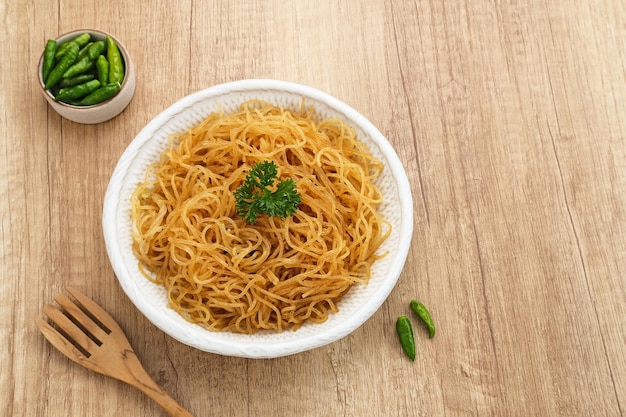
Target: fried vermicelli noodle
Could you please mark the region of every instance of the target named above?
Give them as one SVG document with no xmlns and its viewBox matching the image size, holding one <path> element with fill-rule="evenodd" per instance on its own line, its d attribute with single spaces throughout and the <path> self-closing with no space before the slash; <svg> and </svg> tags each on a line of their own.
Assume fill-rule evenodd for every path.
<svg viewBox="0 0 626 417">
<path fill-rule="evenodd" d="M 139 268 L 145 276 L 166 288 L 170 306 L 189 321 L 202 324 L 210 330 L 253 333 L 260 329 L 296 329 L 305 322 L 323 323 L 330 313 L 338 311 L 337 303 L 354 284 L 369 282 L 371 264 L 385 254 L 378 254 L 377 250 L 390 233 L 391 227 L 377 211 L 383 194 L 373 182 L 384 167 L 356 137 L 355 131 L 338 119 L 312 120 L 313 108 L 292 112 L 258 100 L 243 103 L 235 113 L 213 113 L 198 125 L 183 133 L 170 136 L 170 147 L 162 153 L 160 160 L 150 166 L 143 183 L 139 184 L 132 196 L 133 250 L 139 261 Z M 255 223 L 247 224 L 237 213 L 234 191 L 242 184 L 252 165 L 267 160 L 277 163 L 279 179 L 293 178 L 302 201 L 295 214 L 286 218 L 259 216 Z"/>
</svg>

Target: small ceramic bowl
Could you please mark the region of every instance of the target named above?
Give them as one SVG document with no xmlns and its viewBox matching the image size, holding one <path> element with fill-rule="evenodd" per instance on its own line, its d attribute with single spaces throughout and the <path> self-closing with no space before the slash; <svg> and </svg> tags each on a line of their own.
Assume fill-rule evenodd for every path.
<svg viewBox="0 0 626 417">
<path fill-rule="evenodd" d="M 90 29 L 79 29 L 62 35 L 56 39 L 58 44 L 60 44 L 86 32 L 91 33 L 92 39 L 99 40 L 105 40 L 107 35 L 111 36 L 116 42 L 120 51 L 125 67 L 125 75 L 120 90 L 115 96 L 110 99 L 98 104 L 90 106 L 77 106 L 61 102 L 55 101 L 53 94 L 45 88 L 42 77 L 43 51 L 39 60 L 38 69 L 38 81 L 40 89 L 42 93 L 52 108 L 63 117 L 75 122 L 85 124 L 94 124 L 103 122 L 112 119 L 123 111 L 129 104 L 134 94 L 135 88 L 135 73 L 133 63 L 127 50 L 120 40 L 113 35 L 102 31 Z"/>
</svg>

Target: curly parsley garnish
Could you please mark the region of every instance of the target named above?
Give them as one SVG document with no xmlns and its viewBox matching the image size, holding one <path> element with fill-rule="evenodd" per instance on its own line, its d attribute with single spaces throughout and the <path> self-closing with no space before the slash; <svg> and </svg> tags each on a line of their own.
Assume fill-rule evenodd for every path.
<svg viewBox="0 0 626 417">
<path fill-rule="evenodd" d="M 301 197 L 296 188 L 295 180 L 288 178 L 280 181 L 273 191 L 272 188 L 277 178 L 278 165 L 271 161 L 264 161 L 253 165 L 243 183 L 234 193 L 236 200 L 236 208 L 239 213 L 247 223 L 254 223 L 259 215 L 264 214 L 273 217 L 285 218 L 295 213 L 299 204 L 301 203 Z"/>
</svg>

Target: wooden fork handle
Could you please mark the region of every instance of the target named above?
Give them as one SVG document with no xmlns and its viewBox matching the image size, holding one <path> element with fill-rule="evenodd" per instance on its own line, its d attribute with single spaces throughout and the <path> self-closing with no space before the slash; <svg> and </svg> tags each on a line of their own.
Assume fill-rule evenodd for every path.
<svg viewBox="0 0 626 417">
<path fill-rule="evenodd" d="M 124 381 L 140 390 L 160 405 L 171 417 L 194 417 L 190 412 L 185 409 L 157 384 L 141 365 L 138 360 L 134 360 L 136 357 L 133 351 L 131 350 L 124 353 L 129 360 L 125 361 L 129 372 Z"/>
<path fill-rule="evenodd" d="M 190 412 L 185 409 L 157 385 L 158 391 L 153 388 L 147 388 L 145 389 L 137 387 L 156 402 L 172 417 L 194 417 Z"/>
<path fill-rule="evenodd" d="M 190 412 L 185 409 L 155 383 L 153 387 L 146 386 L 142 385 L 137 387 L 161 406 L 170 416 L 175 417 L 194 417 Z"/>
</svg>

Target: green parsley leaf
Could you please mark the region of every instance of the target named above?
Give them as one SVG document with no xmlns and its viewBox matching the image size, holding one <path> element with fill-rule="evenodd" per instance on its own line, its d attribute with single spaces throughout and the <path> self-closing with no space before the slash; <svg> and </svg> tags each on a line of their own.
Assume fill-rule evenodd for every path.
<svg viewBox="0 0 626 417">
<path fill-rule="evenodd" d="M 280 181 L 274 190 L 271 189 L 277 179 L 278 173 L 278 167 L 273 161 L 264 161 L 254 165 L 250 170 L 242 185 L 234 192 L 236 201 L 236 208 L 239 213 L 247 223 L 254 223 L 259 215 L 264 214 L 273 217 L 285 218 L 295 213 L 299 204 L 301 203 L 301 197 L 296 188 L 296 184 L 294 180 L 290 178 Z"/>
</svg>

